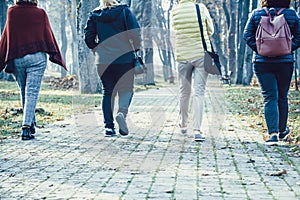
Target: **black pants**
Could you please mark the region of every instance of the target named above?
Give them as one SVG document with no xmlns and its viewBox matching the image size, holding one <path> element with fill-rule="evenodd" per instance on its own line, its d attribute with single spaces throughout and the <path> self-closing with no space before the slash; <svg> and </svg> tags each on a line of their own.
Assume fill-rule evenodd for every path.
<svg viewBox="0 0 300 200">
<path fill-rule="evenodd" d="M 98 65 L 98 73 L 101 79 L 103 85 L 104 93 L 102 103 L 102 108 L 104 119 L 105 128 L 114 128 L 114 120 L 113 116 L 115 97 L 118 93 L 118 112 L 122 112 L 126 118 L 128 111 L 132 98 L 133 94 L 134 76 L 133 63 L 126 63 L 124 64 Z"/>
</svg>

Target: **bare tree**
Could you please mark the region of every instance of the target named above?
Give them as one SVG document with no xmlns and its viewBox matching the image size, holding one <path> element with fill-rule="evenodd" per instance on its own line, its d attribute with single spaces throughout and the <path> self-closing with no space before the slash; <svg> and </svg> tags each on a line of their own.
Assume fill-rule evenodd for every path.
<svg viewBox="0 0 300 200">
<path fill-rule="evenodd" d="M 66 32 L 66 4 L 65 0 L 61 0 L 61 13 L 60 17 L 61 23 L 60 22 L 61 34 L 61 49 L 62 57 L 63 57 L 65 62 L 67 62 L 66 51 L 67 53 L 68 42 Z M 62 67 L 61 70 L 61 77 L 65 77 L 67 73 Z"/>
<path fill-rule="evenodd" d="M 72 39 L 70 43 L 71 43 L 72 59 L 72 63 L 69 70 L 70 70 L 70 73 L 73 74 L 78 75 L 79 66 L 78 61 L 79 63 L 78 56 L 78 39 L 76 27 L 76 14 L 77 4 L 76 0 L 67 0 L 67 16 L 71 30 Z"/>
<path fill-rule="evenodd" d="M 158 28 L 158 30 L 153 34 L 154 40 L 158 48 L 158 52 L 161 63 L 162 61 L 164 81 L 169 81 L 170 83 L 174 83 L 174 78 L 172 66 L 172 59 L 174 56 L 172 51 L 172 47 L 170 37 L 171 37 L 170 28 L 170 13 L 172 9 L 173 5 L 173 0 L 170 0 L 169 5 L 169 7 L 166 12 L 167 18 L 165 16 L 165 12 L 163 9 L 161 0 L 157 0 L 155 6 L 155 10 L 154 10 L 156 18 L 155 19 L 155 24 Z M 153 30 L 154 31 L 157 29 Z"/>
<path fill-rule="evenodd" d="M 238 11 L 239 15 L 239 21 L 238 19 L 239 24 L 238 29 L 238 42 L 237 61 L 237 77 L 236 84 L 243 84 L 244 82 L 244 61 L 245 57 L 246 43 L 243 39 L 243 31 L 247 21 L 249 12 L 250 5 L 250 1 L 239 1 Z"/>
<path fill-rule="evenodd" d="M 132 9 L 142 29 L 142 43 L 144 48 L 143 50 L 143 54 L 144 60 L 147 66 L 147 72 L 142 83 L 139 84 L 150 85 L 155 85 L 154 78 L 153 53 L 154 55 L 153 48 L 153 36 L 151 31 L 152 23 L 153 12 L 153 8 L 152 6 L 153 2 L 148 0 L 132 0 Z"/>
<path fill-rule="evenodd" d="M 81 94 L 82 93 L 96 93 L 99 89 L 99 79 L 96 68 L 94 56 L 91 50 L 87 48 L 85 43 L 84 40 L 84 28 L 86 25 L 87 20 L 89 12 L 90 12 L 99 5 L 99 0 L 92 0 L 88 1 L 84 0 L 80 0 L 79 2 L 78 0 L 78 15 L 77 19 L 78 27 L 77 25 L 78 37 L 78 45 L 79 73 L 78 71 L 80 83 L 79 85 Z"/>
<path fill-rule="evenodd" d="M 10 4 L 11 6 L 14 3 L 13 0 L 1 0 L 0 3 L 0 32 L 2 35 L 2 31 L 3 32 L 6 21 L 7 10 Z M 14 80 L 11 74 L 6 73 L 2 71 L 0 74 L 0 79 L 9 80 L 7 81 L 12 81 Z"/>
</svg>

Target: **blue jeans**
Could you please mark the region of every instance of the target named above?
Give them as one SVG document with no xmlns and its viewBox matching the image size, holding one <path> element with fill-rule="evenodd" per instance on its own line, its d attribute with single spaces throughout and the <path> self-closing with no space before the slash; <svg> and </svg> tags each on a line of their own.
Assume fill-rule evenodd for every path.
<svg viewBox="0 0 300 200">
<path fill-rule="evenodd" d="M 27 125 L 30 126 L 35 123 L 35 111 L 41 84 L 42 80 L 47 64 L 47 57 L 46 53 L 42 52 L 37 52 L 39 53 L 29 54 L 24 56 L 20 58 L 14 59 L 14 64 L 15 68 L 13 73 L 20 89 L 22 107 L 23 109 L 23 125 Z"/>
<path fill-rule="evenodd" d="M 273 133 L 284 132 L 286 128 L 287 124 L 288 114 L 288 93 L 290 86 L 291 81 L 293 72 L 293 63 L 254 63 L 254 71 L 257 77 L 261 87 L 261 91 L 264 98 L 264 113 L 266 122 L 268 129 L 268 134 Z"/>
<path fill-rule="evenodd" d="M 113 117 L 114 103 L 116 94 L 118 94 L 119 99 L 118 100 L 118 112 L 122 112 L 125 117 L 127 116 L 129 107 L 132 99 L 133 94 L 134 76 L 133 63 L 127 63 L 125 64 L 112 64 L 108 66 L 106 65 L 98 65 L 98 73 L 101 79 L 104 91 L 102 102 L 102 108 L 104 119 L 105 128 L 114 128 L 114 121 Z"/>
</svg>

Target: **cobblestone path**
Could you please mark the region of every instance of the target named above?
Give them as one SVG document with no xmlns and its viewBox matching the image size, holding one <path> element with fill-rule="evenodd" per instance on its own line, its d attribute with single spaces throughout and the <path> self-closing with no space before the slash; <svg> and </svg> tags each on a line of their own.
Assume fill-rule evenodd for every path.
<svg viewBox="0 0 300 200">
<path fill-rule="evenodd" d="M 206 93 L 204 128 L 207 138 L 206 142 L 198 143 L 193 141 L 192 129 L 185 136 L 180 133 L 177 125 L 178 121 L 178 93 L 176 87 L 153 89 L 136 93 L 133 100 L 128 120 L 130 131 L 129 137 L 116 137 L 108 138 L 103 136 L 102 117 L 100 108 L 92 109 L 82 114 L 77 114 L 71 119 L 54 124 L 42 129 L 37 129 L 36 140 L 23 142 L 19 139 L 9 139 L 0 144 L 0 199 L 88 199 L 111 200 L 117 199 L 136 200 L 148 199 L 167 200 L 189 200 L 198 199 L 209 200 L 230 199 L 291 200 L 300 199 L 300 158 L 288 155 L 289 147 L 282 145 L 269 147 L 264 145 L 262 137 L 260 133 L 250 128 L 245 120 L 228 112 L 226 108 L 225 90 L 211 82 Z M 280 176 L 274 176 L 283 169 L 287 173 Z"/>
</svg>

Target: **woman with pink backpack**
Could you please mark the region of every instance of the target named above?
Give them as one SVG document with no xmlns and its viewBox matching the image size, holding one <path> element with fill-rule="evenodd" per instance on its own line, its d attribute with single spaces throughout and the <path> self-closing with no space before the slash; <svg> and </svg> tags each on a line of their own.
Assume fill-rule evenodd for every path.
<svg viewBox="0 0 300 200">
<path fill-rule="evenodd" d="M 254 51 L 253 62 L 254 71 L 258 79 L 264 99 L 264 110 L 265 118 L 268 129 L 269 137 L 266 141 L 267 146 L 277 144 L 279 140 L 285 140 L 288 136 L 290 131 L 287 125 L 288 115 L 288 94 L 293 73 L 294 61 L 294 56 L 293 52 L 300 46 L 300 19 L 295 10 L 290 7 L 291 0 L 262 0 L 261 8 L 258 8 L 253 11 L 245 27 L 243 36 L 250 48 Z M 286 40 L 288 44 L 278 44 L 278 41 L 282 41 L 282 37 Z M 289 30 L 281 31 L 281 35 L 276 35 L 282 27 Z M 284 22 L 280 24 L 279 21 L 285 21 L 287 26 L 283 27 Z M 288 51 L 283 52 L 284 47 L 288 47 Z M 275 49 L 280 51 L 274 52 L 271 51 Z M 274 30 L 274 34 L 269 33 Z M 287 35 L 290 31 L 290 36 Z M 277 37 L 275 39 L 271 37 Z"/>
</svg>

